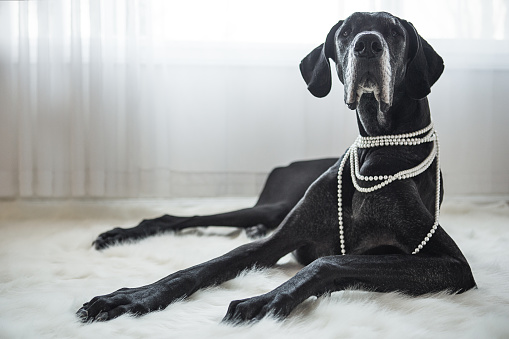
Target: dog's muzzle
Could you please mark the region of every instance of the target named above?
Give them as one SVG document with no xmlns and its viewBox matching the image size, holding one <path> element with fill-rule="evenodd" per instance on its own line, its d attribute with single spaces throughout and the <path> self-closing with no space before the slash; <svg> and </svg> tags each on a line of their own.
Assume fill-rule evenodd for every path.
<svg viewBox="0 0 509 339">
<path fill-rule="evenodd" d="M 358 34 L 352 41 L 348 49 L 346 66 L 343 71 L 345 76 L 345 102 L 351 110 L 356 108 L 363 93 L 373 93 L 379 104 L 379 112 L 386 113 L 392 105 L 393 91 L 393 81 L 389 50 L 387 43 L 381 34 L 375 31 L 366 31 Z"/>
</svg>

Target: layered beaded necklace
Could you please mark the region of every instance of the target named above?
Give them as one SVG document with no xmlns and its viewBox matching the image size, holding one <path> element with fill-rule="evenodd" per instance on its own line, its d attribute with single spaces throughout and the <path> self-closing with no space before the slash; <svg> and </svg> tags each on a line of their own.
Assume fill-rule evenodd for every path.
<svg viewBox="0 0 509 339">
<path fill-rule="evenodd" d="M 342 255 L 346 255 L 343 224 L 342 201 L 342 173 L 347 160 L 350 159 L 351 176 L 353 184 L 357 191 L 365 193 L 372 192 L 382 188 L 396 180 L 402 180 L 414 177 L 422 173 L 428 169 L 436 158 L 436 180 L 435 203 L 435 220 L 430 230 L 423 240 L 414 250 L 411 254 L 417 254 L 427 243 L 436 231 L 439 221 L 440 195 L 440 172 L 439 149 L 439 142 L 437 134 L 433 127 L 432 121 L 428 126 L 418 131 L 410 133 L 395 135 L 388 135 L 372 137 L 365 137 L 359 136 L 346 152 L 343 157 L 338 170 L 338 219 L 341 251 Z M 364 176 L 360 174 L 359 167 L 358 148 L 366 148 L 390 146 L 411 146 L 423 144 L 423 143 L 433 142 L 433 147 L 429 155 L 418 165 L 412 168 L 391 175 L 387 174 L 375 176 Z M 362 187 L 359 185 L 357 180 L 368 182 L 369 181 L 380 181 L 372 186 Z"/>
</svg>

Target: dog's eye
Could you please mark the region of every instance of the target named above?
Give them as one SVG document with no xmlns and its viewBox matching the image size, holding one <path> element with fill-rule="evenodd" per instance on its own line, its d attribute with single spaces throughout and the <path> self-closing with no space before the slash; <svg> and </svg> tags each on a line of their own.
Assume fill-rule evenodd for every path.
<svg viewBox="0 0 509 339">
<path fill-rule="evenodd" d="M 392 29 L 391 32 L 391 36 L 393 37 L 397 37 L 401 35 L 398 30 L 394 29 Z"/>
<path fill-rule="evenodd" d="M 344 30 L 341 34 L 342 37 L 348 37 L 350 35 L 351 31 L 351 30 L 352 29 L 348 28 Z"/>
</svg>

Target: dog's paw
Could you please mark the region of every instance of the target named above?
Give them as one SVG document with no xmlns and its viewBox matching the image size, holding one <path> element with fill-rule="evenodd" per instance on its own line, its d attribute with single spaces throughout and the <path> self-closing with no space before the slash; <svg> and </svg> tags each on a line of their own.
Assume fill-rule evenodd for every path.
<svg viewBox="0 0 509 339">
<path fill-rule="evenodd" d="M 121 243 L 130 240 L 139 239 L 139 233 L 132 229 L 117 228 L 113 228 L 115 229 L 100 234 L 92 244 L 97 250 L 101 250 L 118 243 Z"/>
<path fill-rule="evenodd" d="M 263 224 L 259 224 L 254 226 L 248 227 L 245 230 L 247 237 L 251 239 L 256 239 L 264 237 L 268 232 L 268 228 Z"/>
<path fill-rule="evenodd" d="M 169 215 L 164 215 L 154 219 L 143 219 L 137 226 L 130 228 L 116 228 L 99 235 L 93 243 L 96 249 L 100 250 L 115 244 L 133 240 L 139 240 L 147 237 L 165 232 L 174 231 L 172 232 L 179 231 L 182 227 L 183 222 L 191 219 L 194 217 L 180 217 Z"/>
<path fill-rule="evenodd" d="M 110 294 L 96 297 L 85 303 L 76 313 L 77 317 L 83 322 L 107 321 L 118 317 L 124 314 L 128 314 L 138 316 L 143 315 L 152 311 L 164 309 L 169 304 L 166 291 L 162 288 L 158 288 L 155 284 L 137 288 L 124 288 Z"/>
<path fill-rule="evenodd" d="M 261 320 L 263 318 L 270 315 L 280 319 L 284 319 L 290 314 L 294 307 L 291 297 L 285 293 L 277 293 L 269 292 L 269 293 L 252 298 L 232 301 L 229 306 L 228 310 L 222 322 L 237 325 Z"/>
</svg>

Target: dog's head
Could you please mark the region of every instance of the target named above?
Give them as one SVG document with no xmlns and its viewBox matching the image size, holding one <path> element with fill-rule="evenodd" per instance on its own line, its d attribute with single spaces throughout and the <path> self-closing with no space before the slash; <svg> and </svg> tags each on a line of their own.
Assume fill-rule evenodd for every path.
<svg viewBox="0 0 509 339">
<path fill-rule="evenodd" d="M 301 72 L 310 92 L 317 97 L 325 97 L 330 91 L 332 82 L 329 58 L 335 61 L 338 77 L 344 85 L 344 94 L 345 102 L 350 109 L 356 109 L 363 94 L 372 93 L 378 103 L 378 111 L 385 114 L 393 104 L 394 96 L 396 91 L 413 99 L 422 99 L 430 93 L 430 87 L 437 81 L 444 69 L 443 60 L 417 32 L 411 23 L 384 12 L 378 13 L 356 13 L 334 25 L 327 36 L 326 41 L 315 49 L 303 59 L 300 65 Z"/>
</svg>

